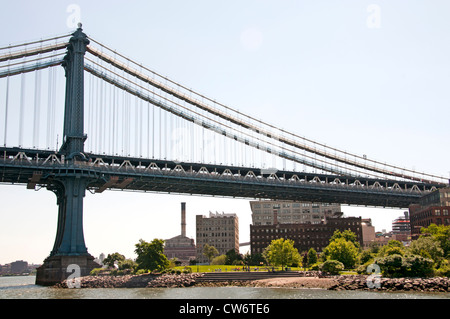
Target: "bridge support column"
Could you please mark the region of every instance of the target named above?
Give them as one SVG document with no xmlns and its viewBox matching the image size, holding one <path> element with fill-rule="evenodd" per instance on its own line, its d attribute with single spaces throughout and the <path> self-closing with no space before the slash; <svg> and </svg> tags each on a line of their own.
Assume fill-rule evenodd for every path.
<svg viewBox="0 0 450 319">
<path fill-rule="evenodd" d="M 94 261 L 94 257 L 89 254 L 84 240 L 83 225 L 83 199 L 85 195 L 85 190 L 89 180 L 78 176 L 72 177 L 58 177 L 54 184 L 48 188 L 57 195 L 58 215 L 57 231 L 53 249 L 50 254 L 45 260 L 42 266 L 37 269 L 36 284 L 41 285 L 53 285 L 67 279 L 73 272 L 74 267 L 79 271 L 76 275 L 83 276 L 89 275 L 90 271 L 94 268 L 101 267 Z M 69 269 L 69 265 L 73 265 Z"/>
</svg>

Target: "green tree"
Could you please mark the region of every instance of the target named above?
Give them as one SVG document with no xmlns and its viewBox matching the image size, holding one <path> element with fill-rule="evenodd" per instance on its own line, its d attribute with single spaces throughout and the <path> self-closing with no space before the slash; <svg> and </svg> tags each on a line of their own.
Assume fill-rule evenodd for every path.
<svg viewBox="0 0 450 319">
<path fill-rule="evenodd" d="M 342 237 L 332 240 L 328 246 L 324 249 L 323 254 L 327 260 L 335 260 L 339 261 L 344 264 L 345 268 L 351 268 L 355 266 L 358 256 L 358 248 L 354 244 L 354 243 Z"/>
<path fill-rule="evenodd" d="M 310 248 L 307 254 L 307 263 L 308 267 L 309 267 L 314 264 L 318 262 L 318 255 L 316 251 L 312 248 Z"/>
<path fill-rule="evenodd" d="M 243 258 L 243 260 L 246 265 L 255 266 L 260 266 L 267 263 L 264 257 L 261 253 L 252 254 L 248 253 L 246 253 Z"/>
<path fill-rule="evenodd" d="M 440 265 L 444 255 L 444 251 L 440 246 L 440 242 L 432 237 L 421 237 L 416 240 L 414 240 L 410 243 L 409 250 L 412 254 L 421 256 L 425 258 L 429 258 L 433 260 L 436 265 Z"/>
<path fill-rule="evenodd" d="M 129 269 L 133 270 L 137 267 L 137 263 L 131 259 L 125 259 L 121 261 L 120 261 L 118 265 L 119 270 L 124 270 Z"/>
<path fill-rule="evenodd" d="M 230 249 L 226 254 L 226 259 L 224 264 L 229 265 L 237 264 L 235 263 L 243 260 L 243 256 L 235 251 L 235 249 Z"/>
<path fill-rule="evenodd" d="M 353 243 L 355 247 L 359 249 L 360 245 L 360 243 L 358 242 L 356 234 L 350 230 L 347 229 L 342 232 L 338 231 L 340 230 L 335 230 L 335 231 L 330 239 L 330 242 L 334 241 L 334 240 L 342 238 Z"/>
<path fill-rule="evenodd" d="M 387 245 L 381 247 L 378 253 L 378 257 L 383 257 L 391 255 L 397 255 L 395 254 L 402 255 L 402 257 L 405 253 L 405 249 L 403 245 L 400 241 L 396 240 L 389 240 Z"/>
<path fill-rule="evenodd" d="M 402 267 L 403 259 L 402 255 L 396 254 L 392 254 L 394 255 L 389 255 L 384 257 L 380 257 L 376 258 L 375 262 L 380 268 L 384 276 L 391 277 L 401 277 L 403 274 Z"/>
<path fill-rule="evenodd" d="M 203 254 L 209 261 L 211 264 L 212 259 L 217 255 L 219 254 L 218 250 L 215 247 L 208 244 L 205 244 L 203 247 Z"/>
<path fill-rule="evenodd" d="M 428 234 L 429 235 L 436 240 L 440 242 L 440 246 L 443 250 L 445 258 L 446 257 L 450 257 L 450 226 L 431 224 L 426 228 L 421 228 L 421 233 L 425 235 L 420 236 L 422 237 Z"/>
<path fill-rule="evenodd" d="M 403 256 L 398 254 L 394 254 L 383 257 L 380 257 L 376 259 L 375 263 L 379 265 L 382 272 L 384 276 L 391 277 L 425 277 L 433 275 L 434 272 L 433 267 L 433 259 L 425 258 L 421 256 L 413 255 Z"/>
<path fill-rule="evenodd" d="M 225 265 L 226 257 L 226 255 L 219 255 L 221 256 L 217 256 L 212 259 L 211 264 L 212 265 Z"/>
<path fill-rule="evenodd" d="M 294 246 L 294 242 L 289 239 L 279 238 L 281 239 L 272 240 L 271 244 L 265 249 L 264 254 L 266 258 L 272 265 L 285 267 L 286 266 L 291 266 L 294 264 L 301 266 L 301 259 L 300 255 L 298 251 Z"/>
<path fill-rule="evenodd" d="M 107 265 L 108 267 L 113 268 L 115 267 L 115 263 L 119 264 L 121 262 L 125 260 L 125 256 L 117 252 L 116 252 L 112 254 L 108 254 L 106 258 L 103 260 L 103 264 Z"/>
<path fill-rule="evenodd" d="M 164 240 L 160 239 L 154 239 L 149 243 L 141 239 L 139 241 L 135 246 L 136 247 L 135 252 L 137 255 L 136 261 L 138 270 L 140 269 L 152 271 L 156 270 L 161 271 L 165 269 L 169 266 L 169 261 L 164 254 Z"/>
<path fill-rule="evenodd" d="M 370 248 L 362 251 L 359 256 L 359 262 L 360 264 L 364 264 L 373 260 L 375 255 Z"/>
<path fill-rule="evenodd" d="M 339 261 L 335 260 L 326 260 L 321 266 L 321 270 L 328 273 L 332 275 L 338 275 L 340 272 L 344 270 L 344 264 Z"/>
</svg>

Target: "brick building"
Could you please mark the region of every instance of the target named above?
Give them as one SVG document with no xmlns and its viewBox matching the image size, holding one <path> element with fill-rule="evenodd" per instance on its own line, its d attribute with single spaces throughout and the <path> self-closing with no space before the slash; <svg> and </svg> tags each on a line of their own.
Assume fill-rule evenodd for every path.
<svg viewBox="0 0 450 319">
<path fill-rule="evenodd" d="M 363 244 L 361 217 L 349 217 L 345 218 L 339 217 L 328 217 L 326 221 L 319 224 L 297 224 L 299 223 L 283 224 L 277 223 L 269 225 L 250 225 L 250 232 L 251 254 L 263 253 L 264 249 L 270 244 L 272 240 L 282 238 L 294 240 L 294 246 L 300 252 L 308 251 L 310 248 L 314 248 L 317 252 L 321 252 L 329 243 L 329 241 L 335 230 L 343 231 L 348 229 L 355 233 L 362 248 Z"/>
<path fill-rule="evenodd" d="M 413 204 L 409 206 L 409 210 L 411 229 L 411 233 L 412 239 L 416 239 L 420 234 L 420 229 L 423 227 L 427 227 L 431 224 L 441 225 L 450 225 L 450 187 L 440 189 L 436 190 L 426 195 L 421 198 L 419 204 Z"/>
</svg>

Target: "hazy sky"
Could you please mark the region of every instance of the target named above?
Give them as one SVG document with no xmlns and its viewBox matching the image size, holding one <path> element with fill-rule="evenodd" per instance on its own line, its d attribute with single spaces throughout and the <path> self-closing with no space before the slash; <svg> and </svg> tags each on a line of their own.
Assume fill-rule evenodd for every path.
<svg viewBox="0 0 450 319">
<path fill-rule="evenodd" d="M 0 13 L 0 46 L 67 33 L 74 30 L 74 21 L 80 16 L 85 33 L 97 40 L 159 72 L 218 101 L 305 137 L 383 162 L 449 177 L 450 66 L 450 1 L 379 0 L 281 1 L 260 1 L 8 1 L 3 3 Z M 130 193 L 113 191 L 94 195 L 87 192 L 84 208 L 84 232 L 88 251 L 95 256 L 116 252 L 134 258 L 134 245 L 140 239 L 169 238 L 180 234 L 180 202 L 187 202 L 187 235 L 195 239 L 195 215 L 216 211 L 239 214 L 241 242 L 249 241 L 250 207 L 247 200 L 204 197 Z M 47 190 L 32 191 L 23 186 L 0 185 L 0 264 L 20 259 L 40 264 L 52 249 L 56 232 L 57 210 L 55 195 Z M 371 217 L 377 230 L 391 229 L 391 221 L 402 214 L 403 210 L 343 207 L 344 213 L 351 216 Z M 4 103 L 5 91 L 0 93 L 0 103 Z"/>
</svg>

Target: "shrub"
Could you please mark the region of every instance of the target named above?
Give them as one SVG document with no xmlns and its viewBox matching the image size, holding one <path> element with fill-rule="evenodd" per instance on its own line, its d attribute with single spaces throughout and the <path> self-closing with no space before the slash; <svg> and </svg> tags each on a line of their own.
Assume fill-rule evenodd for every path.
<svg viewBox="0 0 450 319">
<path fill-rule="evenodd" d="M 335 260 L 328 260 L 324 262 L 321 267 L 321 270 L 328 273 L 332 275 L 336 275 L 340 273 L 339 272 L 344 270 L 344 265 L 342 262 Z"/>
<path fill-rule="evenodd" d="M 192 269 L 189 267 L 185 266 L 182 271 L 182 273 L 187 274 L 192 273 Z"/>
<path fill-rule="evenodd" d="M 375 263 L 379 265 L 382 272 L 384 276 L 391 277 L 401 277 L 402 257 L 402 256 L 398 254 L 393 254 L 395 255 L 389 255 L 385 257 L 377 258 L 375 262 Z"/>
<path fill-rule="evenodd" d="M 93 276 L 97 276 L 101 273 L 99 272 L 102 272 L 103 268 L 95 268 L 91 270 L 90 275 Z"/>
<path fill-rule="evenodd" d="M 321 269 L 322 263 L 317 262 L 317 263 L 314 264 L 309 267 L 309 270 L 317 271 Z"/>
<path fill-rule="evenodd" d="M 218 256 L 212 259 L 212 260 L 210 264 L 213 265 L 224 265 L 226 260 L 226 255 L 221 255 L 219 256 Z"/>
<path fill-rule="evenodd" d="M 402 267 L 406 276 L 415 277 L 428 277 L 433 275 L 434 271 L 433 267 L 434 261 L 429 258 L 425 258 L 421 256 L 414 255 L 410 255 L 403 258 Z"/>
<path fill-rule="evenodd" d="M 135 271 L 136 276 L 137 275 L 140 275 L 148 273 L 149 271 L 145 269 L 139 269 Z"/>
<path fill-rule="evenodd" d="M 443 260 L 440 265 L 440 267 L 436 270 L 436 274 L 437 276 L 446 277 L 450 277 L 450 262 L 447 260 Z"/>
<path fill-rule="evenodd" d="M 433 260 L 431 259 L 416 255 L 402 256 L 398 254 L 389 255 L 388 256 L 376 259 L 375 263 L 379 265 L 382 272 L 384 276 L 391 277 L 425 277 L 433 275 Z"/>
</svg>

